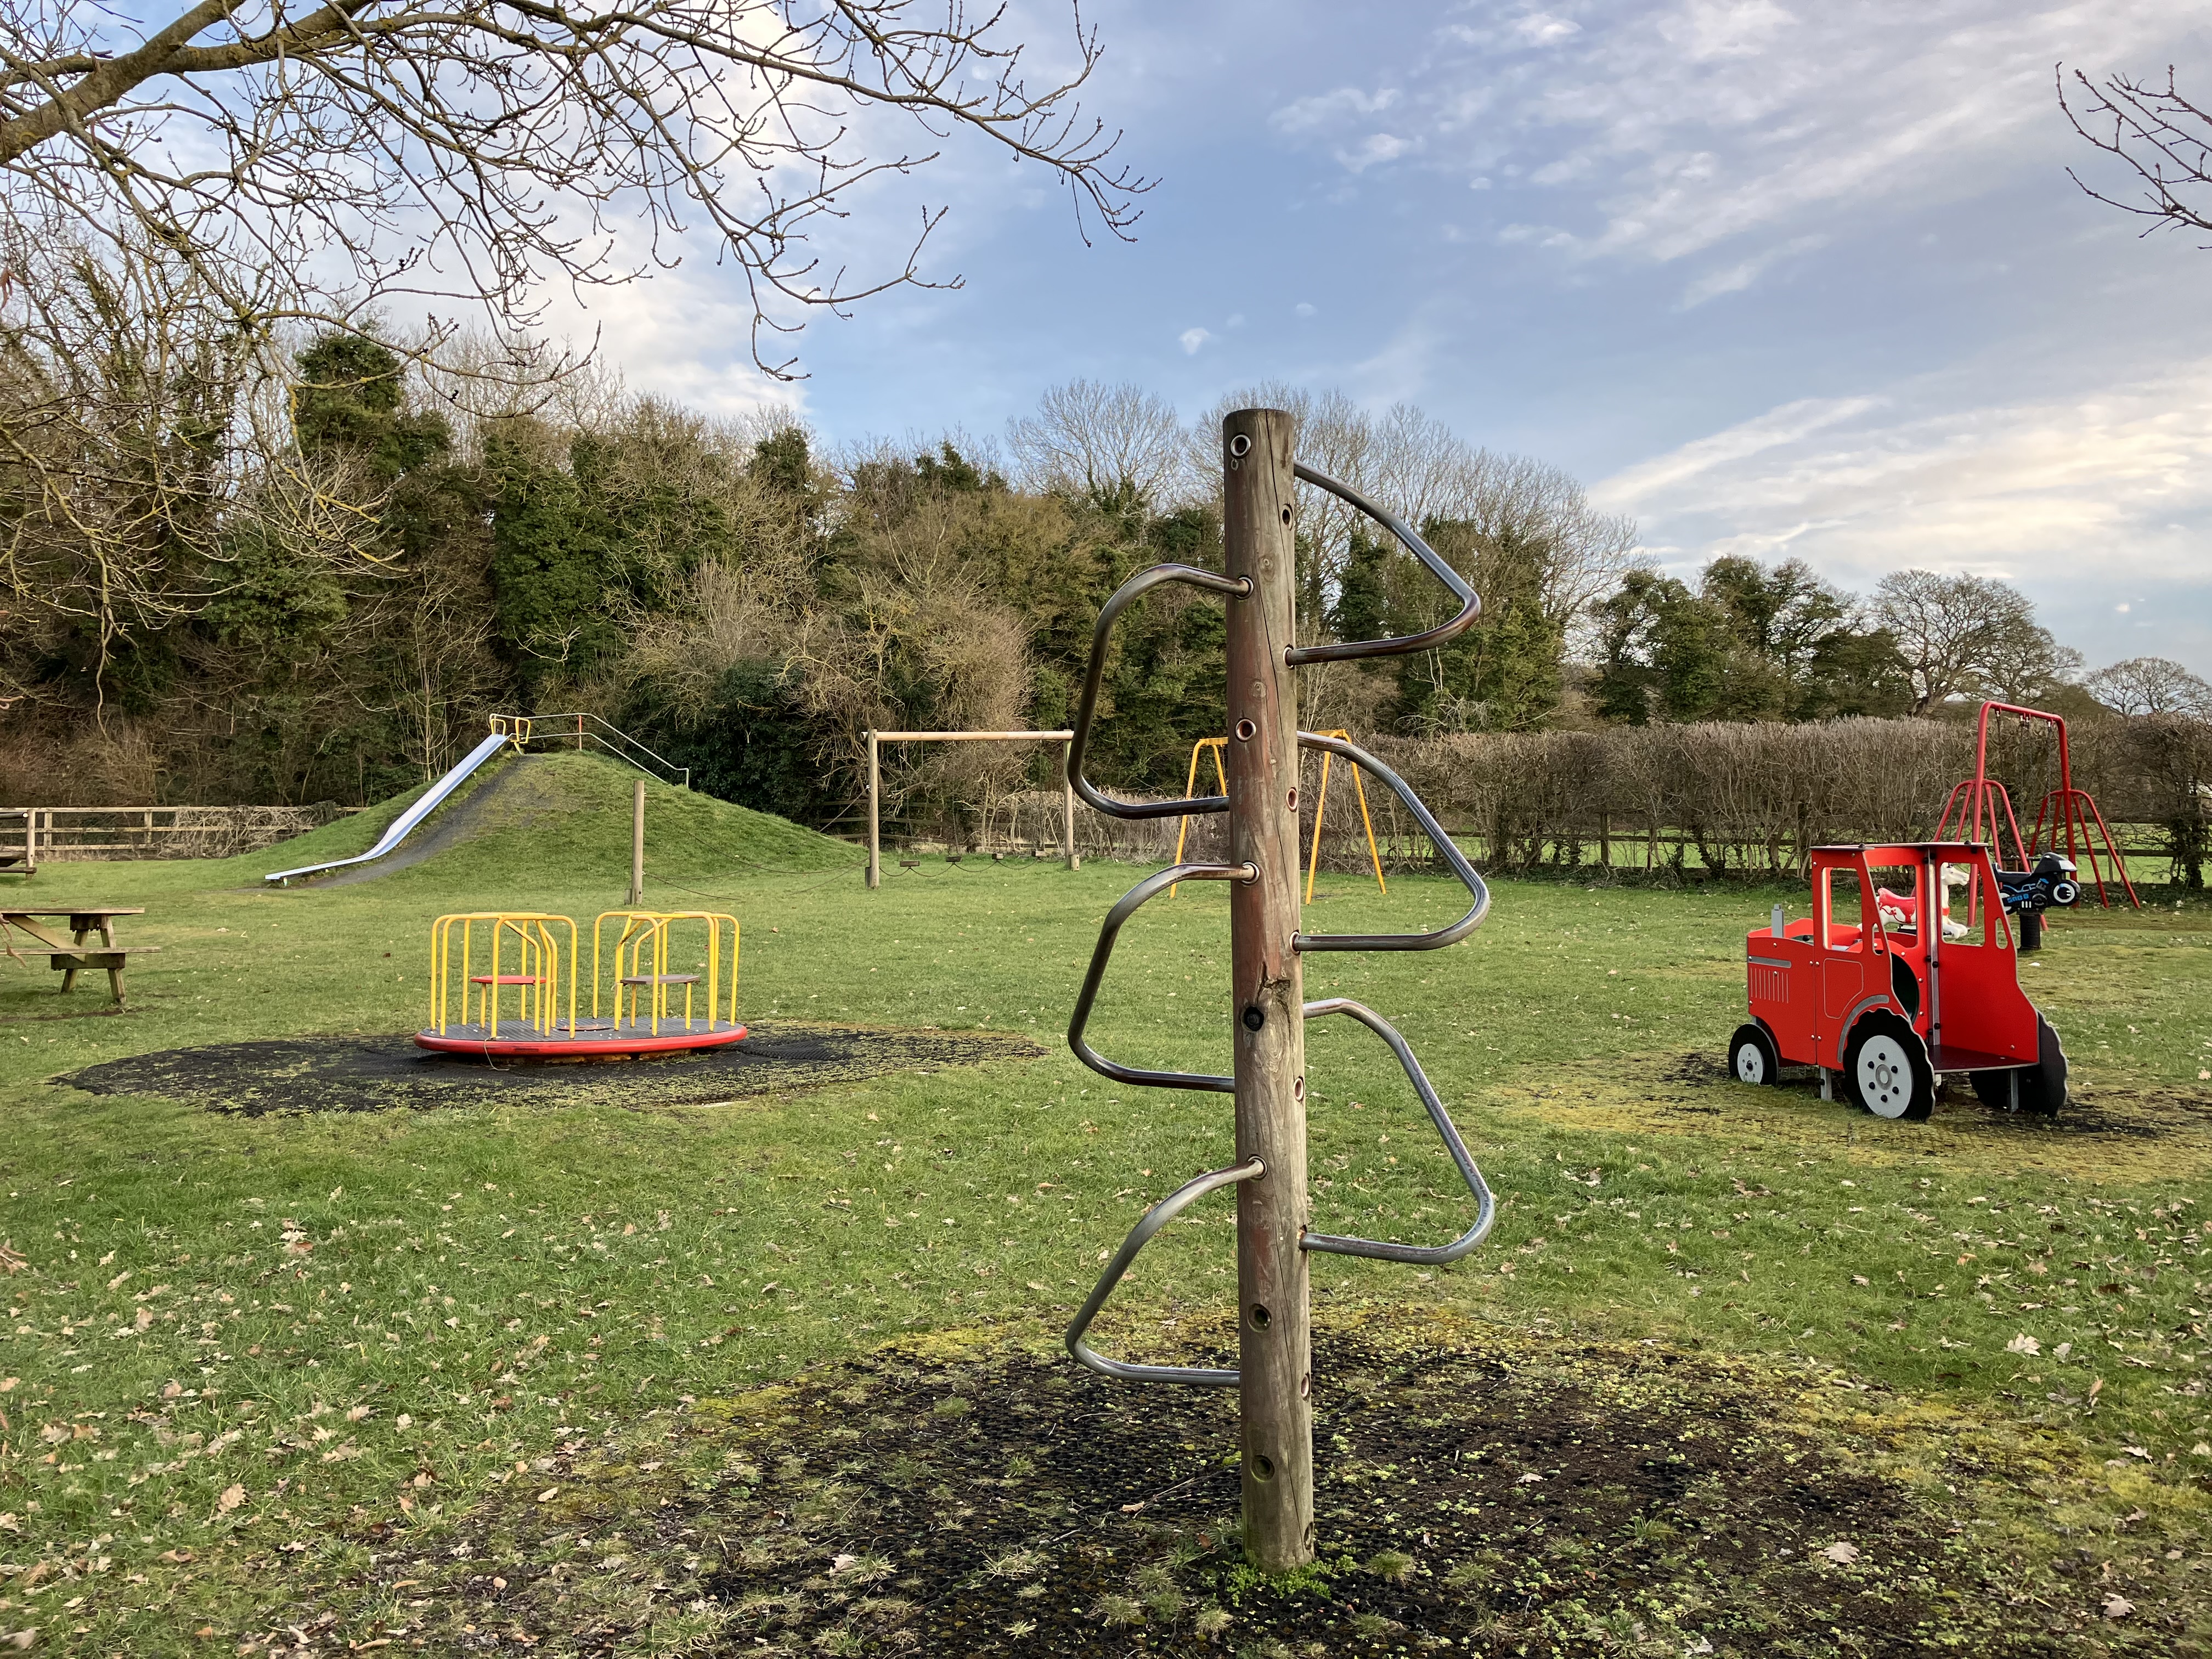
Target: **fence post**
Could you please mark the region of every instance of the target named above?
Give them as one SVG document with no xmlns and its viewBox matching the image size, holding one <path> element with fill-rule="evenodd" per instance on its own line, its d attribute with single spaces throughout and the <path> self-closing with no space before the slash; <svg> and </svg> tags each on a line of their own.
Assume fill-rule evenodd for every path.
<svg viewBox="0 0 2212 1659">
<path fill-rule="evenodd" d="M 1062 850 L 1065 867 L 1070 871 L 1080 870 L 1080 860 L 1076 849 L 1074 822 L 1075 799 L 1073 783 L 1068 773 L 1067 758 L 1072 750 L 1073 739 L 1063 744 L 1063 811 Z"/>
<path fill-rule="evenodd" d="M 1292 942 L 1300 925 L 1297 705 L 1295 673 L 1284 657 L 1294 640 L 1295 544 L 1291 416 L 1275 410 L 1242 410 L 1224 420 L 1225 570 L 1251 581 L 1250 592 L 1227 600 L 1229 861 L 1254 866 L 1257 878 L 1230 884 L 1237 1158 L 1262 1161 L 1265 1173 L 1238 1186 L 1238 1272 L 1244 1545 L 1261 1571 L 1281 1572 L 1311 1561 L 1315 1554 L 1309 1272 L 1301 1241 L 1307 1218 L 1302 964 Z"/>
<path fill-rule="evenodd" d="M 633 908 L 642 903 L 643 884 L 645 833 L 646 780 L 641 776 L 634 780 L 633 812 L 630 886 L 627 903 Z"/>
<path fill-rule="evenodd" d="M 866 887 L 872 890 L 880 887 L 879 824 L 879 746 L 878 732 L 872 729 L 867 735 L 868 843 L 868 859 L 866 871 Z"/>
<path fill-rule="evenodd" d="M 1601 866 L 1608 870 L 1611 866 L 1610 852 L 1610 811 L 1601 811 L 1599 821 L 1599 845 Z"/>
</svg>

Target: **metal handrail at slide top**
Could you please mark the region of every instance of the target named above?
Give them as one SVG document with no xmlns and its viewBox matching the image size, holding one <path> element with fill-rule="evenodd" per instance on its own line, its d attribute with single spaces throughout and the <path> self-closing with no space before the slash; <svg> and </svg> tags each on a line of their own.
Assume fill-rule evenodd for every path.
<svg viewBox="0 0 2212 1659">
<path fill-rule="evenodd" d="M 495 714 L 490 717 L 493 731 L 510 736 L 520 750 L 532 744 L 569 745 L 579 750 L 593 746 L 647 774 L 689 790 L 691 769 L 678 766 L 597 714 L 581 711 L 526 715 Z"/>
</svg>

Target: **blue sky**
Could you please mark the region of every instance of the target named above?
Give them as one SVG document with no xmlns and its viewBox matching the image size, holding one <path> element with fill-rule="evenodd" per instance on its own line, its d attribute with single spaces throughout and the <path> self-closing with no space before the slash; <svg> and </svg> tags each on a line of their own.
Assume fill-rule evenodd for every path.
<svg viewBox="0 0 2212 1659">
<path fill-rule="evenodd" d="M 951 206 L 929 268 L 966 279 L 959 292 L 903 292 L 811 325 L 799 344 L 807 380 L 779 393 L 751 373 L 733 289 L 704 256 L 649 285 L 604 298 L 586 319 L 631 386 L 729 410 L 786 395 L 833 441 L 959 428 L 995 436 L 1048 385 L 1079 376 L 1140 382 L 1193 416 L 1235 386 L 1270 377 L 1425 407 L 1476 442 L 1565 466 L 1609 508 L 1634 515 L 1651 554 L 1685 573 L 1718 552 L 1801 556 L 1848 587 L 1907 564 L 2002 577 L 2027 589 L 2055 632 L 2098 665 L 2130 654 L 2170 655 L 2212 677 L 2212 254 L 2083 198 L 2064 167 L 2120 183 L 2068 129 L 2052 95 L 2052 64 L 2158 73 L 2170 62 L 2212 95 L 2212 11 L 2128 0 L 2046 7 L 1991 0 L 1343 6 L 1299 0 L 1094 3 L 1085 8 L 1108 54 L 1085 101 L 1127 132 L 1128 160 L 1158 179 L 1133 244 L 1079 240 L 1066 198 L 1041 174 L 969 147 L 865 199 L 830 252 L 861 268 L 888 257 L 925 202 Z M 1066 12 L 1036 5 L 1048 48 L 1060 47 Z"/>
</svg>

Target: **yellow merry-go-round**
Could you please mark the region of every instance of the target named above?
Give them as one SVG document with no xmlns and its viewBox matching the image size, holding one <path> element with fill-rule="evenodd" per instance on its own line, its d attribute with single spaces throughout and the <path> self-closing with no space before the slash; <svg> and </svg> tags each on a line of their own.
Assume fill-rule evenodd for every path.
<svg viewBox="0 0 2212 1659">
<path fill-rule="evenodd" d="M 536 912 L 461 913 L 440 916 L 432 927 L 429 1023 L 415 1036 L 419 1047 L 440 1052 L 526 1060 L 617 1058 L 718 1048 L 742 1041 L 749 1032 L 736 1017 L 739 933 L 735 917 L 718 912 L 623 910 L 604 912 L 595 919 L 586 1008 L 580 1009 L 580 929 L 568 916 Z"/>
</svg>

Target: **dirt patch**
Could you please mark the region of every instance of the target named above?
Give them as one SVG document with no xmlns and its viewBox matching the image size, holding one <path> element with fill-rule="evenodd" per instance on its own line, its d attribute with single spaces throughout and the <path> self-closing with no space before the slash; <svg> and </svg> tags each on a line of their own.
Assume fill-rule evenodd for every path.
<svg viewBox="0 0 2212 1659">
<path fill-rule="evenodd" d="M 1045 1052 L 1030 1040 L 1012 1034 L 902 1030 L 769 1021 L 755 1024 L 747 1040 L 726 1048 L 634 1060 L 540 1064 L 496 1062 L 423 1051 L 406 1036 L 353 1036 L 240 1042 L 158 1052 L 106 1062 L 52 1079 L 90 1093 L 153 1095 L 203 1102 L 211 1109 L 258 1116 L 273 1112 L 368 1111 L 501 1104 L 562 1106 L 596 1103 L 619 1105 L 692 1106 L 815 1088 L 895 1072 L 1037 1057 Z"/>
<path fill-rule="evenodd" d="M 1820 1102 L 1816 1075 L 1810 1068 L 1786 1067 L 1778 1085 L 1759 1088 L 1736 1082 L 1717 1052 L 1681 1051 L 1555 1066 L 1537 1084 L 1507 1084 L 1492 1090 L 1492 1098 L 1506 1108 L 1534 1109 L 1583 1127 L 1601 1124 L 1648 1133 L 1708 1134 L 1717 1125 L 1811 1143 L 1831 1142 L 1839 1130 L 1864 1153 L 1954 1154 L 2059 1163 L 2094 1154 L 2103 1170 L 2139 1164 L 2163 1174 L 2212 1163 L 2212 1090 L 2134 1087 L 2093 1067 L 2075 1067 L 2069 1104 L 2054 1117 L 2011 1114 L 1984 1105 L 1962 1079 L 1943 1088 L 1930 1120 L 1921 1123 L 1891 1122 L 1875 1117 L 1841 1098 Z"/>
<path fill-rule="evenodd" d="M 2166 1652 L 2177 1630 L 2148 1612 L 2157 1587 L 2095 1572 L 2022 1595 L 2018 1540 L 1990 1533 L 2001 1489 L 2040 1486 L 2051 1466 L 1831 1374 L 1779 1373 L 1656 1346 L 1550 1342 L 1431 1316 L 1317 1334 L 1318 1566 L 1295 1583 L 1261 1580 L 1242 1564 L 1234 1392 L 1127 1386 L 1005 1341 L 963 1352 L 899 1346 L 779 1386 L 567 1442 L 483 1504 L 422 1536 L 420 1520 L 372 1524 L 361 1537 L 376 1565 L 363 1577 L 306 1591 L 279 1620 L 351 1625 L 407 1585 L 407 1636 L 437 1649 L 514 1638 L 545 1653 L 1337 1655 L 1452 1650 L 1548 1655 L 2072 1653 L 2093 1630 L 2103 1651 Z M 2133 1596 L 2147 1612 L 2118 1629 L 2102 1613 L 2106 1595 Z M 1176 1358 L 1219 1362 L 1221 1344 L 1181 1342 Z"/>
</svg>

